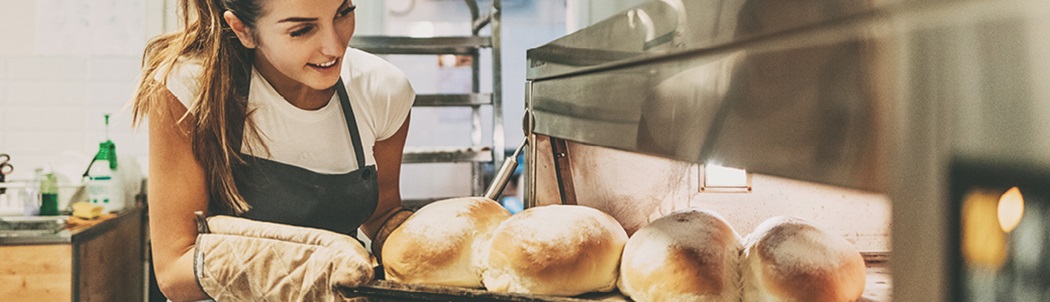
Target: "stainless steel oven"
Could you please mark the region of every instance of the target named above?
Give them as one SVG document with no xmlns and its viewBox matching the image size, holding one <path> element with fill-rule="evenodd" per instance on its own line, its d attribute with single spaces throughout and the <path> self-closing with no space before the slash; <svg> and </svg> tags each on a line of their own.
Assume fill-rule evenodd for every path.
<svg viewBox="0 0 1050 302">
<path fill-rule="evenodd" d="M 868 297 L 873 300 L 931 301 L 986 300 L 974 293 L 997 287 L 1017 286 L 1037 272 L 1001 271 L 997 278 L 965 268 L 960 248 L 960 196 L 953 195 L 961 185 L 987 186 L 999 196 L 1006 192 L 998 182 L 968 183 L 982 173 L 999 173 L 996 167 L 974 171 L 968 163 L 1004 163 L 1033 171 L 1006 174 L 1016 183 L 1045 181 L 1050 167 L 1050 55 L 1050 38 L 1050 2 L 1033 0 L 841 0 L 726 0 L 704 1 L 652 0 L 528 52 L 526 135 L 530 143 L 526 153 L 525 204 L 577 203 L 597 207 L 617 217 L 629 231 L 675 209 L 697 206 L 719 210 L 744 233 L 764 217 L 780 214 L 815 219 L 854 243 L 872 263 L 888 261 L 892 280 L 870 285 L 883 288 L 888 294 Z M 714 165 L 746 169 L 751 176 L 741 190 L 705 190 L 704 175 Z M 1028 213 L 1039 213 L 1038 185 L 1022 189 Z M 1012 232 L 1003 244 L 1021 244 Z M 1037 255 L 1046 259 L 1050 251 L 1039 250 Z"/>
</svg>

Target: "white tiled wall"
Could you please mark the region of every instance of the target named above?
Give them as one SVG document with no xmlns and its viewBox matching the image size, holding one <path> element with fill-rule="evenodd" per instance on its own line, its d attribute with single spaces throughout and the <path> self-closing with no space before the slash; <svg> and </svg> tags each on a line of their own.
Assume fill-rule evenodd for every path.
<svg viewBox="0 0 1050 302">
<path fill-rule="evenodd" d="M 117 144 L 119 154 L 127 154 L 129 159 L 145 155 L 145 139 L 142 131 L 132 131 L 128 112 L 123 108 L 132 95 L 138 70 L 138 57 L 107 57 L 98 59 L 89 57 L 55 56 L 28 56 L 0 56 L 0 62 L 6 63 L 5 78 L 0 86 L 2 108 L 0 112 L 0 151 L 12 155 L 12 162 L 18 167 L 11 178 L 29 178 L 34 167 L 42 167 L 59 160 L 54 157 L 64 153 L 80 153 L 89 157 L 97 151 L 98 143 L 106 138 L 103 113 L 113 114 L 109 129 L 110 138 Z"/>
<path fill-rule="evenodd" d="M 13 80 L 30 81 L 83 81 L 86 76 L 86 56 L 56 56 L 28 54 L 24 56 L 12 56 L 8 57 L 8 71 L 9 79 Z"/>
<path fill-rule="evenodd" d="M 4 152 L 5 148 L 8 143 L 7 132 L 4 125 L 6 122 L 6 113 L 7 109 L 6 100 L 6 84 L 2 78 L 0 78 L 0 120 L 0 140 L 0 152 Z"/>
<path fill-rule="evenodd" d="M 35 31 L 32 27 L 35 21 L 32 17 L 35 13 L 34 9 L 36 5 L 35 0 L 0 0 L 0 31 L 3 42 L 0 46 L 0 56 L 11 54 L 26 53 L 32 51 L 35 40 Z"/>
<path fill-rule="evenodd" d="M 34 168 L 51 166 L 69 178 L 76 179 L 98 148 L 98 143 L 106 139 L 103 113 L 113 114 L 108 133 L 117 146 L 122 161 L 144 160 L 146 153 L 146 130 L 132 130 L 128 109 L 123 109 L 133 92 L 139 71 L 140 53 L 147 37 L 158 34 L 162 26 L 153 23 L 163 22 L 162 7 L 142 4 L 153 0 L 107 1 L 83 0 L 0 0 L 0 36 L 5 40 L 0 46 L 0 153 L 9 153 L 16 168 L 10 179 L 31 179 Z M 114 39 L 121 39 L 111 45 L 121 45 L 119 49 L 112 47 L 82 47 L 70 44 L 66 49 L 53 47 L 64 42 L 41 40 L 61 38 L 51 35 L 63 19 L 86 23 L 62 28 L 65 36 L 91 36 L 96 45 Z M 77 17 L 40 13 L 47 8 L 55 5 L 87 8 Z M 137 24 L 146 19 L 150 33 L 144 28 L 126 28 L 119 34 L 98 34 L 110 27 L 121 24 Z M 113 11 L 111 7 L 126 7 L 130 13 Z"/>
</svg>

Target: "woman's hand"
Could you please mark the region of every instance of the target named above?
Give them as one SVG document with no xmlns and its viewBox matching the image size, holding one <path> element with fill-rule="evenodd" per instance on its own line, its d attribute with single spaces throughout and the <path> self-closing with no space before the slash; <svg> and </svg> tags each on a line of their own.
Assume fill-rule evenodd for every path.
<svg viewBox="0 0 1050 302">
<path fill-rule="evenodd" d="M 227 216 L 218 216 L 207 219 L 208 233 L 202 233 L 198 236 L 195 253 L 195 273 L 201 286 L 207 294 L 217 301 L 233 300 L 274 301 L 332 301 L 345 299 L 337 289 L 363 285 L 372 280 L 376 261 L 355 238 L 324 230 L 257 221 Z"/>
</svg>

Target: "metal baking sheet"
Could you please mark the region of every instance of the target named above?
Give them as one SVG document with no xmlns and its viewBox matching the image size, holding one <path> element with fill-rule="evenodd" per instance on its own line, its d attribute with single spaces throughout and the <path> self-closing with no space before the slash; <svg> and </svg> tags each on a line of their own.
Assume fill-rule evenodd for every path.
<svg viewBox="0 0 1050 302">
<path fill-rule="evenodd" d="M 631 301 L 617 293 L 593 293 L 575 297 L 569 297 L 500 293 L 484 290 L 443 286 L 408 284 L 383 280 L 376 280 L 369 284 L 361 287 L 343 289 L 345 295 L 351 297 L 360 297 L 373 302 L 386 301 L 502 301 L 525 302 L 581 302 L 604 301 Z"/>
<path fill-rule="evenodd" d="M 411 301 L 499 301 L 526 302 L 591 302 L 595 301 L 618 302 L 633 301 L 616 291 L 608 293 L 590 293 L 574 297 L 564 297 L 520 294 L 500 293 L 485 290 L 442 286 L 409 284 L 383 280 L 376 280 L 366 286 L 342 289 L 347 296 L 361 298 L 365 301 L 376 302 Z M 866 302 L 891 301 L 891 289 L 888 262 L 883 259 L 875 262 L 868 262 L 867 279 L 864 294 L 858 301 Z"/>
</svg>

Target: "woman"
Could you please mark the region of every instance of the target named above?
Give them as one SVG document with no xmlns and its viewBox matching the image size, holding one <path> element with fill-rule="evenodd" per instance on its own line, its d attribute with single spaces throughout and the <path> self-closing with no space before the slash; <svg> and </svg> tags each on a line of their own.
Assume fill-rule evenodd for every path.
<svg viewBox="0 0 1050 302">
<path fill-rule="evenodd" d="M 147 45 L 142 76 L 133 110 L 136 123 L 148 116 L 150 143 L 150 221 L 153 258 L 161 291 L 171 300 L 330 300 L 338 298 L 333 289 L 356 286 L 371 279 L 374 260 L 353 237 L 359 227 L 373 239 L 374 247 L 382 247 L 383 236 L 411 214 L 400 209 L 399 178 L 402 153 L 409 123 L 408 115 L 415 95 L 403 73 L 382 59 L 347 47 L 355 27 L 354 4 L 349 0 L 180 0 L 184 30 L 156 38 Z M 208 223 L 195 223 L 195 211 L 216 215 L 233 215 L 208 218 Z"/>
</svg>

